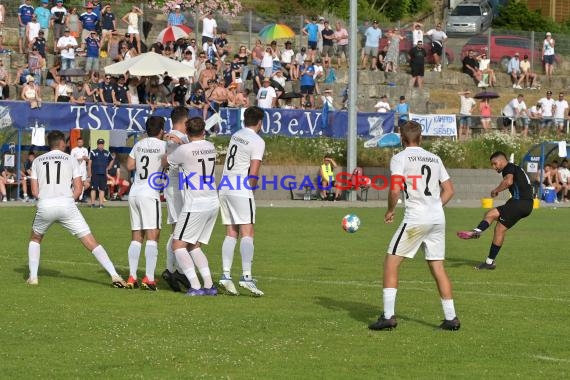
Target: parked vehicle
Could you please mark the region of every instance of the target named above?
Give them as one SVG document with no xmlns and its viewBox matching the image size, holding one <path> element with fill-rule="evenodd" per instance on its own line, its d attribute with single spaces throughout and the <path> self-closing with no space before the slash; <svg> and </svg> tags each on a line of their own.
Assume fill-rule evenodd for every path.
<svg viewBox="0 0 570 380">
<path fill-rule="evenodd" d="M 494 12 L 492 7 L 488 0 L 467 0 L 456 6 L 449 14 L 446 25 L 446 33 L 451 36 L 452 35 L 478 34 L 490 27 L 492 23 L 494 15 Z"/>
<path fill-rule="evenodd" d="M 502 69 L 506 71 L 510 59 L 518 52 L 522 58 L 526 55 L 533 57 L 535 63 L 541 61 L 540 50 L 543 41 L 535 41 L 535 45 L 534 54 L 531 50 L 531 41 L 529 38 L 513 35 L 491 35 L 490 40 L 490 55 L 488 51 L 489 46 L 488 41 L 489 36 L 485 34 L 471 37 L 463 47 L 461 53 L 461 60 L 467 55 L 468 50 L 473 50 L 479 54 L 482 52 L 486 52 L 492 64 L 499 64 Z M 560 56 L 556 54 L 555 61 L 560 63 Z"/>
<path fill-rule="evenodd" d="M 399 49 L 399 53 L 398 64 L 401 65 L 408 64 L 410 58 L 409 53 L 413 46 L 413 38 L 411 30 L 401 31 L 401 33 L 406 37 L 400 42 Z M 431 50 L 431 41 L 428 36 L 424 36 L 424 48 L 427 53 L 427 64 L 433 64 L 434 62 L 433 54 Z M 445 56 L 443 60 L 443 64 L 447 65 L 454 62 L 454 54 L 453 50 L 445 48 L 444 52 Z M 379 49 L 380 51 L 388 46 L 389 42 L 388 38 L 386 36 L 386 31 L 382 30 L 382 37 L 380 41 Z"/>
</svg>

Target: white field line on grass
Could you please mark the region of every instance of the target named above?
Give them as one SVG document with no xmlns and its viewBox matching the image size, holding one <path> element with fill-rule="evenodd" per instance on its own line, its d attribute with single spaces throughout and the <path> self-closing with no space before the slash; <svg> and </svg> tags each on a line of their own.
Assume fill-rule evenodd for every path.
<svg viewBox="0 0 570 380">
<path fill-rule="evenodd" d="M 327 285 L 340 286 L 353 286 L 367 288 L 381 288 L 380 283 L 372 283 L 361 281 L 350 281 L 316 280 L 292 278 L 287 278 L 271 276 L 256 276 L 256 278 L 272 281 L 293 282 Z M 475 295 L 485 297 L 492 296 L 496 297 L 526 299 L 555 302 L 566 302 L 570 303 L 570 299 L 522 295 L 506 294 L 494 292 L 491 293 L 461 290 L 454 289 L 455 293 Z M 475 285 L 511 286 L 536 287 L 536 284 L 512 283 L 478 282 L 470 282 L 454 281 L 454 284 Z M 49 263 L 75 266 L 80 265 L 101 267 L 98 263 L 92 262 L 78 262 L 61 260 L 43 259 L 40 263 Z M 432 285 L 433 281 L 409 280 L 411 281 L 400 280 L 400 283 L 407 284 L 427 284 Z M 433 288 L 425 289 L 427 288 L 405 287 L 405 290 L 409 290 L 423 292 L 432 292 Z M 0 259 L 7 260 L 13 260 L 21 261 L 23 258 L 4 256 L 0 256 Z M 116 266 L 116 268 L 122 269 L 126 269 L 126 267 Z M 220 274 L 213 271 L 212 274 Z"/>
<path fill-rule="evenodd" d="M 566 363 L 570 363 L 570 360 L 568 359 L 564 359 L 551 357 L 547 356 L 539 355 L 528 355 L 532 358 L 553 362 L 559 362 Z"/>
</svg>

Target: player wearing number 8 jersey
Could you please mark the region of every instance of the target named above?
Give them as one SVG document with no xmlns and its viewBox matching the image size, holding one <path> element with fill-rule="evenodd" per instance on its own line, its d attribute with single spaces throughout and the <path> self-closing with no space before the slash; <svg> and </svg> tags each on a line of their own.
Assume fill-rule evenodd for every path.
<svg viewBox="0 0 570 380">
<path fill-rule="evenodd" d="M 184 200 L 182 208 L 173 235 L 172 247 L 178 264 L 190 283 L 187 295 L 191 296 L 216 295 L 217 290 L 213 283 L 207 257 L 201 249 L 201 244 L 208 244 L 212 232 L 216 221 L 219 208 L 219 203 L 214 174 L 217 153 L 213 144 L 205 139 L 205 121 L 199 117 L 193 117 L 186 122 L 186 132 L 190 143 L 182 145 L 167 156 L 167 164 L 181 168 L 184 180 L 181 184 Z M 197 267 L 204 282 L 202 287 L 196 273 L 195 267 Z"/>
<path fill-rule="evenodd" d="M 421 246 L 423 246 L 427 263 L 438 287 L 445 318 L 440 328 L 448 330 L 459 330 L 460 323 L 455 313 L 451 283 L 444 268 L 445 250 L 445 218 L 443 207 L 453 196 L 454 191 L 452 182 L 440 158 L 420 147 L 421 139 L 421 125 L 413 121 L 408 121 L 401 128 L 402 143 L 406 149 L 393 157 L 390 164 L 392 183 L 388 201 L 388 209 L 385 214 L 385 223 L 392 223 L 397 202 L 402 190 L 405 196 L 405 211 L 403 220 L 390 242 L 384 263 L 383 292 L 384 312 L 377 321 L 368 327 L 373 330 L 383 330 L 395 328 L 397 324 L 394 312 L 398 281 L 399 266 L 405 258 L 413 258 Z M 400 175 L 403 181 L 398 184 L 394 179 Z"/>
<path fill-rule="evenodd" d="M 241 235 L 240 248 L 243 274 L 238 284 L 250 291 L 253 295 L 260 296 L 264 293 L 256 287 L 256 282 L 252 276 L 252 264 L 254 253 L 254 246 L 253 242 L 256 207 L 252 189 L 256 188 L 265 146 L 265 142 L 258 134 L 261 129 L 264 115 L 263 109 L 254 106 L 246 109 L 244 113 L 244 123 L 245 127 L 233 134 L 229 144 L 223 170 L 223 178 L 219 185 L 220 207 L 223 225 L 226 225 L 226 236 L 222 246 L 223 275 L 219 283 L 225 288 L 228 293 L 234 295 L 238 294 L 231 277 L 231 270 L 237 238 Z"/>
<path fill-rule="evenodd" d="M 142 289 L 157 290 L 154 274 L 158 255 L 158 244 L 162 222 L 161 208 L 159 192 L 153 184 L 153 178 L 150 176 L 162 171 L 162 159 L 166 152 L 166 142 L 162 140 L 165 121 L 163 117 L 151 116 L 146 120 L 146 130 L 147 138 L 142 139 L 134 145 L 129 155 L 127 165 L 128 170 L 135 171 L 133 184 L 130 190 L 128 199 L 129 205 L 132 239 L 128 249 L 129 277 L 127 284 L 130 289 L 138 286 L 137 275 L 138 263 L 144 238 L 146 238 L 145 250 L 146 268 L 145 276 L 142 281 Z"/>
<path fill-rule="evenodd" d="M 117 273 L 104 248 L 98 244 L 89 227 L 74 202 L 80 195 L 83 189 L 81 173 L 77 160 L 65 153 L 65 135 L 59 131 L 51 131 L 46 138 L 51 151 L 33 160 L 31 171 L 31 186 L 33 196 L 38 199 L 37 208 L 32 227 L 32 231 L 28 249 L 30 275 L 27 281 L 29 285 L 37 285 L 40 253 L 40 245 L 44 235 L 53 223 L 59 223 L 79 239 L 111 276 L 113 286 L 122 288 L 127 285 Z"/>
</svg>

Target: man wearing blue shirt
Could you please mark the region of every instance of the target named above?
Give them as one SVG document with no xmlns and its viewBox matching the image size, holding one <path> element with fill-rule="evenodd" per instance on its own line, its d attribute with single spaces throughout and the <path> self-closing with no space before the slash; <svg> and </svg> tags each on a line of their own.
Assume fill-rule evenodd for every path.
<svg viewBox="0 0 570 380">
<path fill-rule="evenodd" d="M 102 139 L 97 139 L 97 149 L 91 151 L 89 155 L 88 168 L 88 176 L 87 180 L 91 182 L 91 207 L 94 208 L 95 204 L 96 191 L 99 191 L 99 208 L 103 208 L 103 204 L 105 197 L 105 193 L 107 189 L 107 178 L 108 170 L 111 168 L 113 161 L 111 154 L 106 150 L 104 148 L 105 141 Z"/>
<path fill-rule="evenodd" d="M 86 62 L 85 71 L 89 73 L 89 76 L 91 76 L 93 72 L 99 72 L 99 64 L 100 44 L 99 37 L 96 31 L 91 31 L 90 36 L 85 39 L 83 43 L 83 48 L 86 52 Z"/>
<path fill-rule="evenodd" d="M 100 19 L 101 29 L 102 35 L 101 44 L 101 48 L 104 49 L 105 43 L 109 43 L 111 39 L 112 35 L 112 31 L 117 29 L 116 18 L 114 14 L 111 9 L 111 4 L 107 3 L 103 8 Z"/>
<path fill-rule="evenodd" d="M 185 24 L 186 20 L 184 14 L 181 13 L 181 8 L 178 4 L 174 6 L 174 12 L 170 12 L 168 16 L 167 26 L 176 26 Z"/>
<path fill-rule="evenodd" d="M 374 20 L 371 26 L 366 30 L 365 35 L 366 40 L 361 59 L 362 63 L 362 69 L 367 69 L 367 61 L 369 56 L 372 56 L 371 63 L 371 70 L 376 71 L 378 70 L 376 63 L 377 63 L 378 51 L 380 40 L 382 36 L 382 31 L 378 27 L 378 22 Z"/>
<path fill-rule="evenodd" d="M 315 74 L 314 66 L 308 58 L 304 60 L 304 64 L 300 66 L 299 70 L 300 74 L 300 86 L 301 93 L 305 99 L 305 101 L 309 102 L 311 108 L 314 108 L 314 100 L 313 96 L 315 88 L 314 72 Z"/>
<path fill-rule="evenodd" d="M 44 33 L 44 38 L 47 40 L 49 36 L 49 26 L 51 18 L 51 12 L 48 7 L 49 3 L 49 0 L 41 0 L 41 6 L 36 8 L 34 11 L 37 20 L 40 25 L 41 29 Z"/>
<path fill-rule="evenodd" d="M 91 31 L 97 31 L 98 18 L 97 14 L 93 12 L 93 5 L 89 2 L 86 7 L 88 10 L 80 15 L 79 19 L 82 24 L 82 35 L 81 37 L 83 41 L 90 35 Z"/>
<path fill-rule="evenodd" d="M 27 51 L 26 34 L 26 26 L 32 19 L 35 10 L 31 4 L 31 0 L 25 0 L 25 3 L 19 6 L 18 12 L 19 30 L 19 37 L 18 41 L 19 45 L 19 53 L 22 54 Z"/>
<path fill-rule="evenodd" d="M 308 46 L 309 50 L 308 57 L 312 63 L 314 62 L 316 54 L 318 42 L 318 36 L 319 32 L 315 16 L 311 21 L 307 23 L 302 32 L 308 37 Z"/>
</svg>

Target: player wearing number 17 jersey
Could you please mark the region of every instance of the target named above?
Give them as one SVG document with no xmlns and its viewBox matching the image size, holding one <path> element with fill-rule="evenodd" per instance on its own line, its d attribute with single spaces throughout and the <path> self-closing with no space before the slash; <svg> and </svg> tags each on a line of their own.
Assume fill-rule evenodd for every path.
<svg viewBox="0 0 570 380">
<path fill-rule="evenodd" d="M 53 223 L 59 223 L 79 239 L 84 246 L 92 253 L 101 265 L 112 277 L 112 286 L 122 288 L 127 285 L 117 273 L 104 248 L 98 244 L 74 201 L 79 197 L 83 190 L 82 175 L 77 160 L 65 153 L 65 135 L 59 131 L 53 131 L 48 134 L 47 139 L 50 151 L 34 160 L 31 170 L 31 186 L 33 196 L 38 199 L 37 208 L 32 227 L 32 231 L 28 249 L 30 275 L 26 283 L 37 286 L 40 251 L 40 245 L 44 235 Z"/>
<path fill-rule="evenodd" d="M 201 249 L 201 244 L 208 244 L 212 232 L 216 221 L 219 208 L 219 200 L 214 175 L 215 163 L 217 154 L 214 145 L 210 142 L 205 140 L 205 121 L 201 118 L 195 117 L 186 121 L 186 130 L 190 143 L 181 145 L 167 157 L 167 164 L 181 168 L 184 181 L 180 181 L 184 199 L 182 208 L 173 235 L 172 247 L 178 264 L 190 283 L 187 295 L 192 296 L 217 295 L 217 290 L 213 283 L 207 257 Z M 199 271 L 204 283 L 202 287 L 196 273 L 195 266 Z"/>
<path fill-rule="evenodd" d="M 166 142 L 162 140 L 165 121 L 163 117 L 151 116 L 146 120 L 146 133 L 148 137 L 141 140 L 134 145 L 129 155 L 127 165 L 129 171 L 135 170 L 134 181 L 129 193 L 129 205 L 132 239 L 128 249 L 129 275 L 127 284 L 130 289 L 138 286 L 137 275 L 138 263 L 144 238 L 146 237 L 145 251 L 146 267 L 145 276 L 142 281 L 142 288 L 154 291 L 157 290 L 154 274 L 158 255 L 158 242 L 162 223 L 160 197 L 154 182 L 157 173 L 162 171 L 162 159 L 166 152 Z"/>
<path fill-rule="evenodd" d="M 241 236 L 240 247 L 243 274 L 238 284 L 256 296 L 263 296 L 263 292 L 257 288 L 256 282 L 252 277 L 252 264 L 254 253 L 253 239 L 256 207 L 252 189 L 256 187 L 265 147 L 265 142 L 258 134 L 261 129 L 264 115 L 263 109 L 256 107 L 248 107 L 244 113 L 244 123 L 245 127 L 233 134 L 229 144 L 223 170 L 223 177 L 219 185 L 220 205 L 222 221 L 226 228 L 226 236 L 222 246 L 223 275 L 219 283 L 230 294 L 234 295 L 238 294 L 231 277 L 231 270 L 235 248 L 238 236 Z"/>
<path fill-rule="evenodd" d="M 440 158 L 420 147 L 421 139 L 421 125 L 411 120 L 401 127 L 402 143 L 406 149 L 393 157 L 390 164 L 391 174 L 391 188 L 388 201 L 388 209 L 385 214 L 385 223 L 393 223 L 395 210 L 401 191 L 405 193 L 405 211 L 403 221 L 392 238 L 384 263 L 383 292 L 384 312 L 377 321 L 368 327 L 373 330 L 385 330 L 395 328 L 397 324 L 394 309 L 397 290 L 399 267 L 405 258 L 413 258 L 421 246 L 423 246 L 426 260 L 438 287 L 445 318 L 440 328 L 448 330 L 459 330 L 460 324 L 455 313 L 451 283 L 444 268 L 445 250 L 445 218 L 443 207 L 451 198 L 454 192 L 451 180 Z"/>
</svg>

